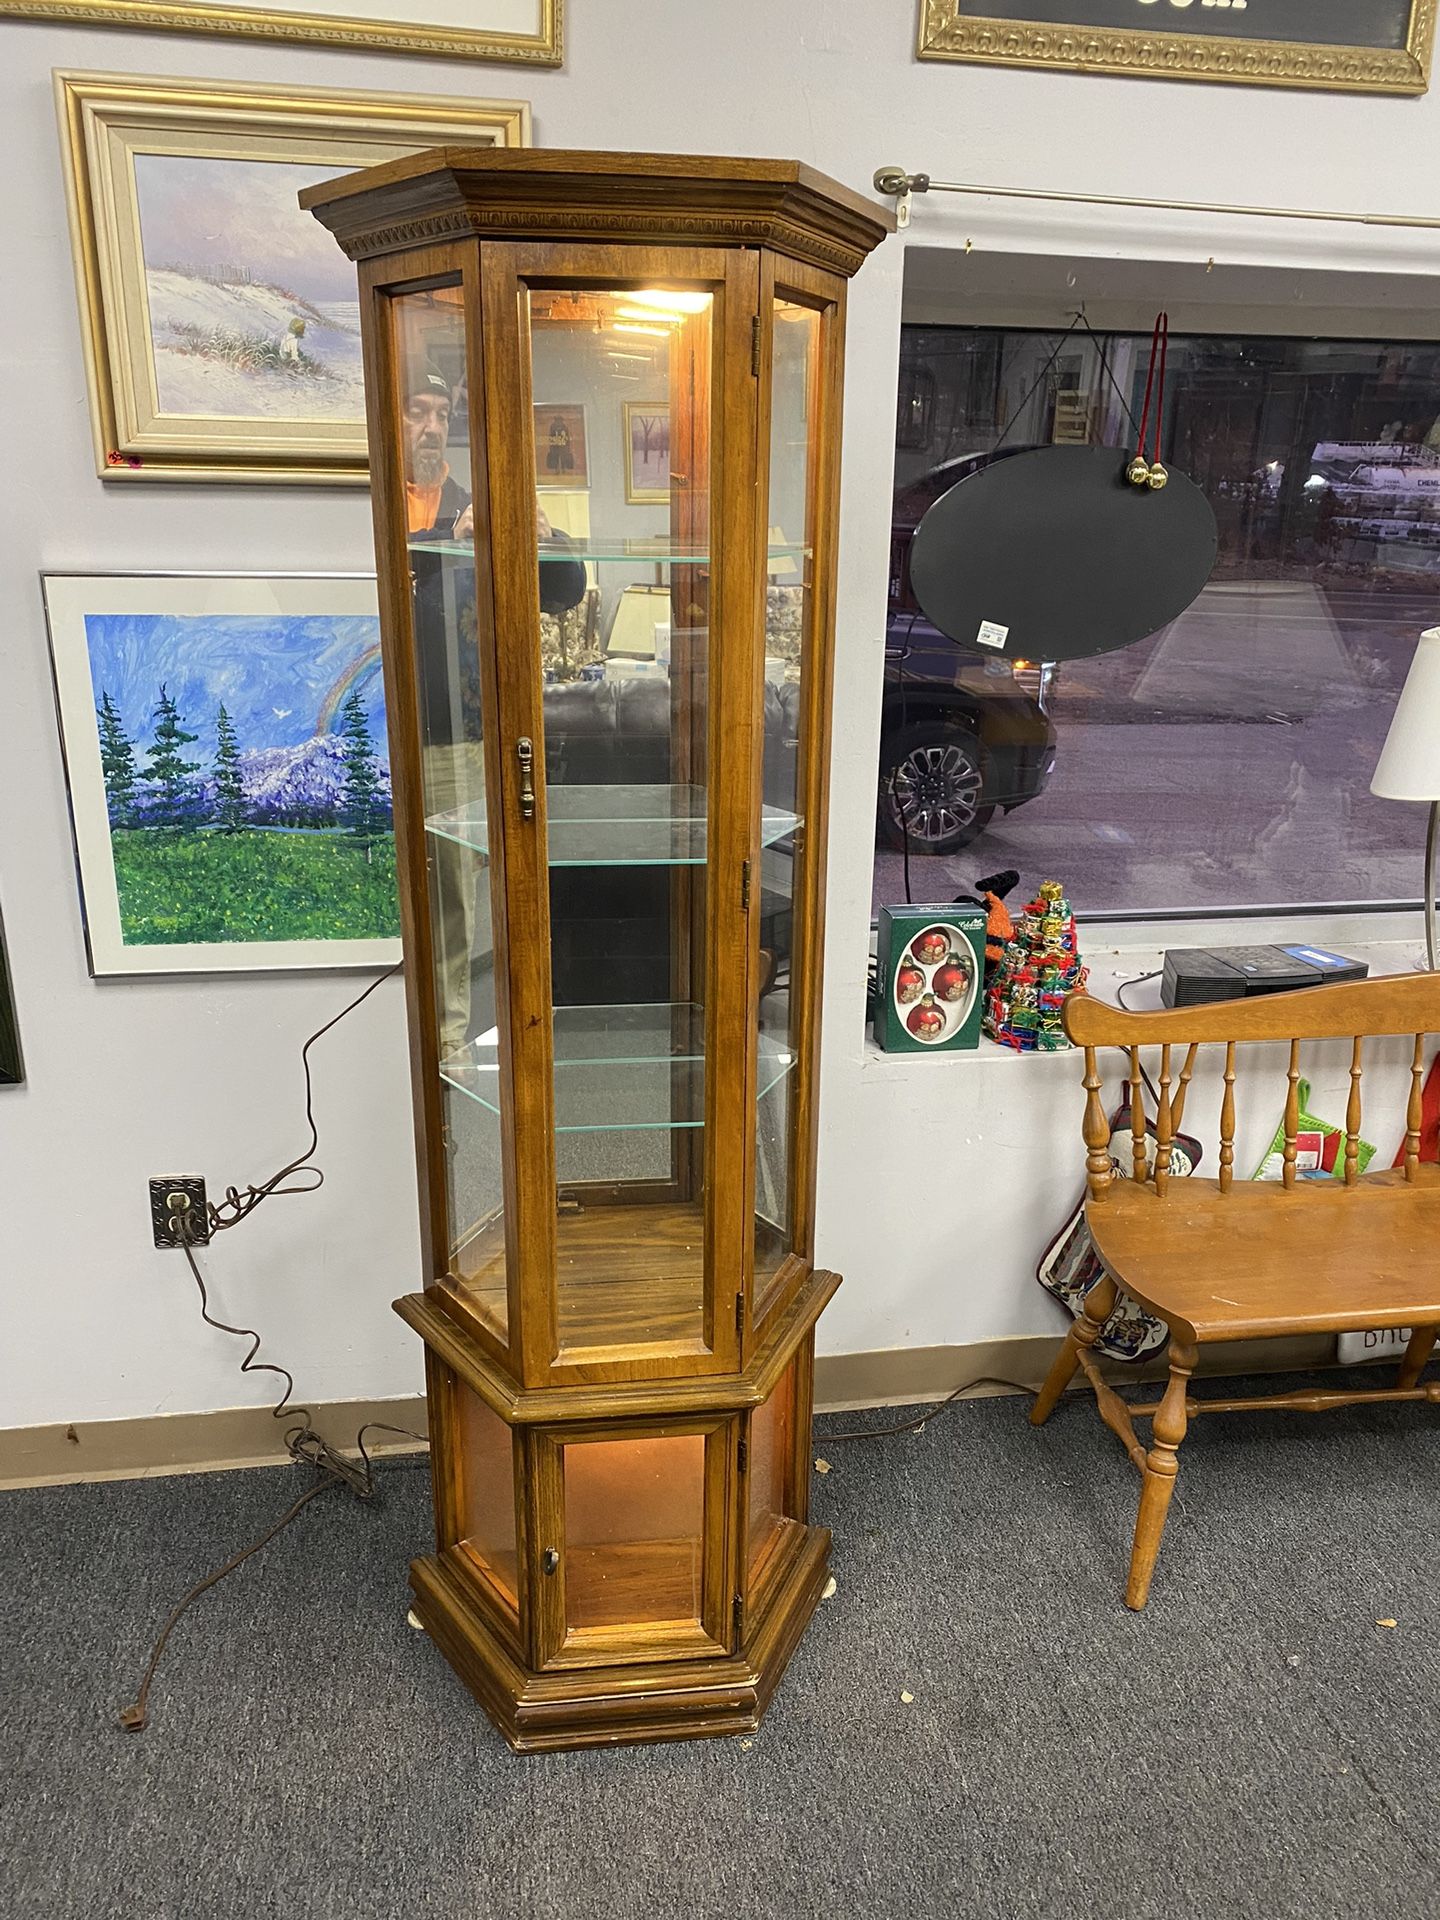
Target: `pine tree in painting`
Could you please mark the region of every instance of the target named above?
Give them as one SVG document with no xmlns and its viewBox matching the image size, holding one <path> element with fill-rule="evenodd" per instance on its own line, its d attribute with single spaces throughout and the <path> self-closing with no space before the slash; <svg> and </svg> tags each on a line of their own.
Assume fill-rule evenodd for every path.
<svg viewBox="0 0 1440 1920">
<path fill-rule="evenodd" d="M 355 835 L 366 836 L 379 832 L 387 825 L 385 802 L 379 767 L 375 759 L 371 734 L 358 687 L 351 691 L 342 708 L 340 732 L 345 745 L 345 767 L 339 810 L 342 823 Z"/>
<path fill-rule="evenodd" d="M 183 758 L 183 747 L 196 741 L 199 736 L 184 729 L 176 704 L 162 682 L 153 716 L 156 722 L 154 742 L 148 750 L 146 778 L 151 790 L 146 815 L 155 826 L 195 826 L 203 823 L 204 805 L 201 788 L 195 776 L 200 772 L 200 763 Z"/>
<path fill-rule="evenodd" d="M 214 808 L 216 822 L 224 832 L 239 832 L 246 824 L 247 808 L 240 769 L 238 745 L 233 722 L 222 701 L 218 710 L 216 726 L 217 743 L 213 766 Z"/>
<path fill-rule="evenodd" d="M 110 824 L 112 828 L 131 828 L 139 823 L 140 805 L 134 751 L 118 711 L 108 693 L 104 692 L 97 714 L 102 768 Z"/>
</svg>

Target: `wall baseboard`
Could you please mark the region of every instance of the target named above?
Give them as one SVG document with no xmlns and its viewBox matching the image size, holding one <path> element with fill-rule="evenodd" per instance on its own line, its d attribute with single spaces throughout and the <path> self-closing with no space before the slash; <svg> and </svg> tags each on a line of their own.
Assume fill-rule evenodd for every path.
<svg viewBox="0 0 1440 1920">
<path fill-rule="evenodd" d="M 0 1430 L 0 1490 L 208 1472 L 285 1464 L 285 1424 L 262 1406 Z M 1037 1388 L 1057 1350 L 1054 1336 L 1027 1336 L 961 1345 L 816 1356 L 816 1411 L 835 1412 L 879 1406 L 926 1404 L 946 1399 L 961 1384 L 983 1378 Z M 375 1401 L 345 1401 L 310 1406 L 315 1427 L 333 1446 L 352 1452 L 357 1431 L 372 1421 L 400 1428 L 417 1437 L 378 1432 L 366 1440 L 374 1458 L 419 1451 L 425 1446 L 426 1406 L 422 1396 Z M 1336 1363 L 1333 1336 L 1230 1343 L 1202 1352 L 1199 1376 L 1218 1376 L 1317 1369 Z M 1164 1378 L 1164 1358 L 1139 1367 L 1107 1366 L 1106 1373 L 1117 1382 Z M 976 1385 L 977 1396 L 1014 1391 L 1004 1384 Z"/>
<path fill-rule="evenodd" d="M 289 1458 L 282 1439 L 291 1414 L 275 1419 L 269 1408 L 240 1408 L 0 1430 L 0 1489 L 175 1475 L 285 1464 Z M 309 1404 L 315 1429 L 340 1450 L 354 1452 L 356 1433 L 367 1423 L 380 1422 L 422 1437 L 426 1431 L 426 1407 L 423 1395 L 385 1400 Z M 425 1440 L 378 1432 L 366 1438 L 367 1451 L 375 1458 L 421 1450 Z"/>
<path fill-rule="evenodd" d="M 817 1412 L 855 1410 L 873 1406 L 919 1404 L 945 1399 L 966 1382 L 976 1381 L 975 1398 L 1004 1394 L 1019 1386 L 1033 1392 L 1040 1386 L 1058 1350 L 1060 1336 L 1030 1335 L 953 1346 L 883 1350 L 841 1355 L 816 1355 L 815 1398 Z M 1336 1340 L 1332 1334 L 1222 1343 L 1201 1350 L 1196 1378 L 1314 1370 L 1336 1364 Z M 1139 1365 L 1106 1361 L 1101 1370 L 1113 1383 L 1163 1381 L 1169 1368 L 1163 1355 Z M 1083 1380 L 1078 1376 L 1075 1391 L 1086 1391 Z"/>
</svg>

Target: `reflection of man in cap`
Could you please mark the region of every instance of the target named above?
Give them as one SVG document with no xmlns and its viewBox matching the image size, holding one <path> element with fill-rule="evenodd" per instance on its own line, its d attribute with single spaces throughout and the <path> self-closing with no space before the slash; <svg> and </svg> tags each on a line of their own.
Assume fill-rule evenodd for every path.
<svg viewBox="0 0 1440 1920">
<path fill-rule="evenodd" d="M 445 458 L 453 406 L 450 385 L 431 361 L 414 361 L 408 374 L 402 419 L 405 461 L 407 529 L 411 537 L 465 540 L 473 536 L 473 516 L 470 494 L 456 481 Z M 542 612 L 558 615 L 579 603 L 586 589 L 585 565 L 580 560 L 551 561 L 541 568 L 540 595 Z M 537 502 L 537 535 L 547 548 L 569 550 L 571 541 L 553 528 Z"/>
<path fill-rule="evenodd" d="M 407 526 L 409 533 L 464 538 L 473 530 L 469 494 L 453 479 L 446 459 L 452 402 L 449 384 L 431 362 L 414 362 L 407 381 L 402 418 L 405 467 Z"/>
</svg>

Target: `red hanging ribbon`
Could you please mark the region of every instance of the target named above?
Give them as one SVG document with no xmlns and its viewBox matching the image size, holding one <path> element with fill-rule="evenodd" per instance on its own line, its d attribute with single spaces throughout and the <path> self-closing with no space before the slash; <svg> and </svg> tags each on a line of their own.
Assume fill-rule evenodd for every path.
<svg viewBox="0 0 1440 1920">
<path fill-rule="evenodd" d="M 1141 460 L 1147 459 L 1146 444 L 1153 386 L 1155 395 L 1156 411 L 1153 462 L 1159 464 L 1163 413 L 1165 376 L 1168 353 L 1168 311 L 1157 314 L 1153 329 L 1147 379 L 1139 432 L 1138 455 Z"/>
</svg>

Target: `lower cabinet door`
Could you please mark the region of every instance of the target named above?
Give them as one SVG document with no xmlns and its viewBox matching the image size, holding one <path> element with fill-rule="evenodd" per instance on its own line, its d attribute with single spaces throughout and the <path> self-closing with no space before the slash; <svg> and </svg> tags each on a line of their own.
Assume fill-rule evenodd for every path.
<svg viewBox="0 0 1440 1920">
<path fill-rule="evenodd" d="M 540 1569 L 536 1581 L 542 1663 L 548 1666 L 642 1663 L 723 1655 L 733 1647 L 735 1503 L 738 1418 L 693 1422 L 595 1423 L 545 1431 L 537 1447 L 535 1548 Z"/>
</svg>

